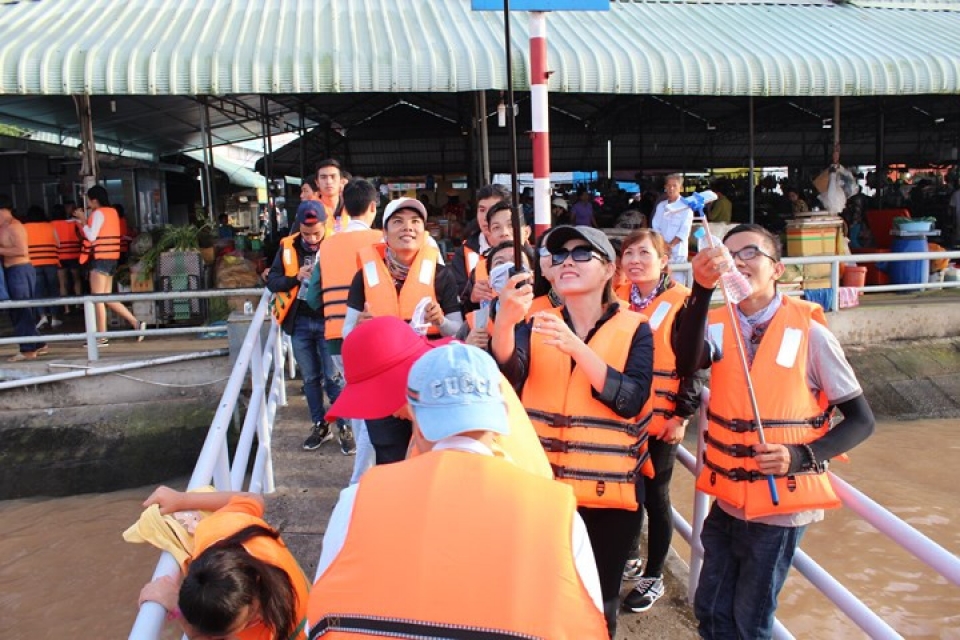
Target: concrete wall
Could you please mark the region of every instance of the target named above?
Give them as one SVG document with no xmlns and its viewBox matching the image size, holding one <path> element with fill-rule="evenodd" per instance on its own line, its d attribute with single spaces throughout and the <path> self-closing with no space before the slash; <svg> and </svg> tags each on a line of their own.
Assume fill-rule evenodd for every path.
<svg viewBox="0 0 960 640">
<path fill-rule="evenodd" d="M 5 391 L 0 396 L 0 500 L 47 494 L 53 496 L 114 490 L 162 481 L 192 471 L 230 371 L 227 357 L 218 357 L 125 372 L 136 380 L 109 374 Z"/>
<path fill-rule="evenodd" d="M 859 345 L 884 344 L 893 341 L 938 338 L 950 338 L 960 336 L 960 299 L 956 298 L 940 301 L 928 299 L 905 298 L 902 302 L 894 301 L 887 303 L 865 305 L 828 314 L 829 327 L 843 345 Z"/>
</svg>

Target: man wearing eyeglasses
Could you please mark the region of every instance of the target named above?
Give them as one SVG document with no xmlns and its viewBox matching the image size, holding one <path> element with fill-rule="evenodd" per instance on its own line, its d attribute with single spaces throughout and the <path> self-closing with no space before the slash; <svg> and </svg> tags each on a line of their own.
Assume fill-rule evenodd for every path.
<svg viewBox="0 0 960 640">
<path fill-rule="evenodd" d="M 679 376 L 691 375 L 696 369 L 712 367 L 705 460 L 696 488 L 716 497 L 700 536 L 705 556 L 694 604 L 701 638 L 771 638 L 777 599 L 806 526 L 823 519 L 825 509 L 841 506 L 826 474 L 829 459 L 840 456 L 870 436 L 874 426 L 873 414 L 835 336 L 828 329 L 820 306 L 782 295 L 775 286 L 783 271 L 779 239 L 761 226 L 745 224 L 733 228 L 724 238 L 725 247 L 703 250 L 693 260 L 694 287 L 673 339 Z M 709 312 L 710 297 L 722 273 L 734 267 L 748 279 L 752 293 L 734 308 L 735 320 L 724 306 Z M 747 382 L 738 352 L 736 331 L 742 342 L 766 442 L 761 444 Z M 843 420 L 831 427 L 833 408 L 842 410 Z M 775 502 L 766 477 L 773 476 L 779 498 Z"/>
</svg>

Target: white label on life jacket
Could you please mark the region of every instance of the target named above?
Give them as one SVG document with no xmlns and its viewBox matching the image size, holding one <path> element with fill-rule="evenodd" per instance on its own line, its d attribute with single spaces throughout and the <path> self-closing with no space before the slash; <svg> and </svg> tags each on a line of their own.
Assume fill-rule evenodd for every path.
<svg viewBox="0 0 960 640">
<path fill-rule="evenodd" d="M 363 269 L 365 278 L 369 287 L 376 287 L 379 283 L 379 277 L 377 272 L 376 263 L 373 261 L 364 262 Z"/>
<path fill-rule="evenodd" d="M 711 344 L 714 346 L 715 350 L 722 353 L 723 343 L 724 327 L 724 323 L 708 324 L 708 333 L 707 337 Z"/>
<path fill-rule="evenodd" d="M 421 262 L 421 266 L 419 274 L 419 280 L 423 285 L 428 285 L 432 284 L 436 265 L 435 261 L 429 259 L 425 259 Z"/>
<path fill-rule="evenodd" d="M 473 252 L 467 253 L 467 260 L 468 274 L 473 271 L 477 267 L 479 260 L 479 255 Z"/>
<path fill-rule="evenodd" d="M 649 318 L 649 323 L 651 331 L 656 331 L 668 313 L 671 307 L 670 302 L 662 301 L 657 307 Z"/>
<path fill-rule="evenodd" d="M 785 330 L 778 354 L 776 360 L 777 365 L 787 368 L 792 368 L 795 364 L 798 352 L 802 341 L 803 333 L 801 329 L 787 327 Z"/>
</svg>

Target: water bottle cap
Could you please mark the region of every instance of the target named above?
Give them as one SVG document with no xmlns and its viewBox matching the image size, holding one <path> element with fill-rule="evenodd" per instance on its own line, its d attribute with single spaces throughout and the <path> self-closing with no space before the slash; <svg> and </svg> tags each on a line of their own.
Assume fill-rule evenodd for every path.
<svg viewBox="0 0 960 640">
<path fill-rule="evenodd" d="M 695 231 L 694 232 L 694 237 L 698 239 L 705 237 L 706 232 L 704 228 L 702 227 L 697 227 Z"/>
</svg>

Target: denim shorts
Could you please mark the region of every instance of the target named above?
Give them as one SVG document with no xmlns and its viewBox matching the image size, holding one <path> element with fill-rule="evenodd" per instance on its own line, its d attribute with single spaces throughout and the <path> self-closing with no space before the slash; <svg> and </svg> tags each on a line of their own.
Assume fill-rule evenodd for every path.
<svg viewBox="0 0 960 640">
<path fill-rule="evenodd" d="M 90 266 L 91 271 L 96 271 L 107 276 L 112 276 L 117 272 L 118 260 L 114 259 L 92 259 Z"/>
</svg>

